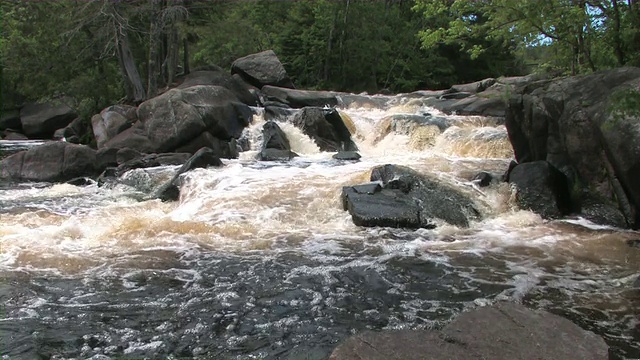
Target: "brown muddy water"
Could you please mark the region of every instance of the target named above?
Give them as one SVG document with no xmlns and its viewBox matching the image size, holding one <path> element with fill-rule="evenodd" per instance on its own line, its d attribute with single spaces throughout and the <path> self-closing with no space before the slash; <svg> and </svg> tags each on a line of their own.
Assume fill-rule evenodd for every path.
<svg viewBox="0 0 640 360">
<path fill-rule="evenodd" d="M 363 158 L 359 163 L 338 163 L 292 125 L 281 123 L 299 157 L 288 163 L 254 162 L 255 150 L 242 153 L 239 160 L 225 160 L 225 168 L 196 170 L 186 174 L 179 202 L 140 201 L 144 194 L 171 176 L 176 167 L 136 170 L 124 175 L 123 185 L 107 188 L 43 184 L 16 184 L 0 186 L 0 359 L 325 359 L 343 338 L 366 329 L 439 328 L 464 310 L 507 299 L 560 314 L 607 339 L 612 359 L 640 358 L 640 292 L 631 286 L 640 272 L 640 249 L 630 248 L 625 241 L 640 239 L 640 233 L 593 225 L 582 218 L 550 222 L 514 206 L 512 190 L 507 183 L 479 189 L 470 179 L 481 170 L 503 173 L 513 155 L 503 126 L 495 119 L 443 115 L 414 101 L 391 96 L 381 108 L 345 107 L 340 110 L 352 120 L 351 127 Z M 464 229 L 442 223 L 435 229 L 358 228 L 341 208 L 339 197 L 342 186 L 366 182 L 372 167 L 388 163 L 406 165 L 462 189 L 476 201 L 485 219 Z M 443 130 L 432 125 L 417 126 L 389 119 L 392 114 L 427 114 L 451 125 Z M 258 149 L 262 116 L 256 115 L 246 135 Z"/>
</svg>

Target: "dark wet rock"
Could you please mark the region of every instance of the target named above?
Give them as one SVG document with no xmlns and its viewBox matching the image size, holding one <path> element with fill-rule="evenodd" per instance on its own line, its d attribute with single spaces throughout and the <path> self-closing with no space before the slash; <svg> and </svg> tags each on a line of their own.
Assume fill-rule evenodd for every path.
<svg viewBox="0 0 640 360">
<path fill-rule="evenodd" d="M 64 128 L 63 136 L 67 142 L 87 145 L 92 143 L 95 138 L 90 121 L 86 121 L 88 120 L 78 117 L 71 122 L 68 126 Z"/>
<path fill-rule="evenodd" d="M 571 206 L 569 198 L 569 191 L 566 178 L 563 174 L 546 161 L 538 161 L 534 162 L 522 163 L 512 169 L 509 178 L 509 182 L 516 185 L 516 197 L 518 204 L 521 208 L 530 210 L 538 214 L 547 219 L 552 219 L 559 218 L 567 214 L 571 211 Z"/>
<path fill-rule="evenodd" d="M 386 226 L 415 228 L 419 227 L 430 228 L 434 227 L 434 219 L 440 219 L 457 226 L 468 227 L 470 221 L 482 219 L 480 213 L 471 199 L 459 191 L 406 167 L 394 165 L 384 165 L 373 169 L 371 175 L 371 181 L 380 183 L 384 191 L 372 193 L 359 193 L 353 186 L 344 187 L 342 194 L 344 208 L 349 210 L 356 224 L 363 226 Z"/>
<path fill-rule="evenodd" d="M 638 117 L 632 114 L 626 116 L 613 112 L 616 97 L 637 88 L 640 77 L 640 68 L 629 67 L 610 70 L 587 75 L 535 82 L 519 87 L 510 98 L 506 115 L 506 125 L 516 158 L 521 163 L 545 160 L 564 173 L 568 180 L 572 204 L 579 210 L 584 193 L 592 193 L 610 205 L 619 209 L 632 227 L 640 226 L 640 165 L 640 149 L 637 145 L 640 141 L 640 129 L 637 125 Z"/>
<path fill-rule="evenodd" d="M 277 124 L 273 121 L 268 121 L 263 125 L 262 134 L 263 141 L 262 148 L 265 149 L 292 150 L 288 139 L 286 135 Z"/>
<path fill-rule="evenodd" d="M 440 99 L 445 100 L 460 99 L 464 99 L 469 97 L 473 95 L 472 93 L 468 92 L 452 92 L 444 94 L 440 98 Z"/>
<path fill-rule="evenodd" d="M 332 158 L 337 160 L 354 161 L 358 161 L 361 157 L 361 156 L 358 152 L 354 151 L 340 151 L 332 156 Z"/>
<path fill-rule="evenodd" d="M 20 133 L 12 130 L 10 129 L 6 129 L 5 132 L 4 140 L 28 140 L 28 137 L 23 134 Z"/>
<path fill-rule="evenodd" d="M 144 133 L 151 143 L 155 152 L 162 152 L 173 151 L 180 146 L 189 142 L 206 131 L 218 139 L 225 140 L 238 139 L 241 135 L 243 129 L 252 121 L 252 113 L 248 106 L 240 102 L 232 92 L 222 86 L 212 86 L 198 85 L 183 89 L 172 89 L 159 96 L 144 102 L 138 108 L 138 117 L 143 125 Z"/>
<path fill-rule="evenodd" d="M 19 130 L 23 127 L 20 118 L 20 114 L 19 110 L 11 110 L 9 111 L 3 111 L 0 117 L 0 130 L 11 129 Z"/>
<path fill-rule="evenodd" d="M 86 146 L 67 143 L 68 142 L 49 142 L 44 144 L 10 156 L 4 159 L 0 163 L 0 178 L 4 178 L 25 181 L 58 182 L 63 182 L 81 176 L 94 176 L 102 170 L 96 167 L 96 151 Z"/>
<path fill-rule="evenodd" d="M 441 100 L 439 99 L 430 99 L 425 103 L 447 114 L 468 115 L 475 115 L 493 117 L 504 117 L 505 113 L 506 103 L 504 99 L 500 97 L 486 97 L 481 93 L 476 95 L 475 94 L 459 99 L 446 98 Z M 447 96 L 451 97 L 456 93 Z"/>
<path fill-rule="evenodd" d="M 264 109 L 264 118 L 266 121 L 273 120 L 285 120 L 291 118 L 295 114 L 301 110 L 297 109 L 292 109 L 288 107 L 281 106 L 267 105 Z"/>
<path fill-rule="evenodd" d="M 183 89 L 199 85 L 212 85 L 221 86 L 231 91 L 236 96 L 238 100 L 247 105 L 252 106 L 257 105 L 257 97 L 249 91 L 249 87 L 240 79 L 229 74 L 220 68 L 219 70 L 194 71 L 185 76 L 181 84 L 176 88 Z"/>
<path fill-rule="evenodd" d="M 192 155 L 188 153 L 162 153 L 160 154 L 142 154 L 142 156 L 132 159 L 118 165 L 117 170 L 117 176 L 120 176 L 129 171 L 135 169 L 148 168 L 153 167 L 173 165 L 183 165 Z"/>
<path fill-rule="evenodd" d="M 97 167 L 100 169 L 105 169 L 108 167 L 115 167 L 118 165 L 117 156 L 119 149 L 115 148 L 104 148 L 97 150 L 96 155 Z"/>
<path fill-rule="evenodd" d="M 338 104 L 339 102 L 340 107 L 349 108 L 383 108 L 387 105 L 390 100 L 394 98 L 393 96 L 382 96 L 378 95 L 374 96 L 360 94 L 340 93 L 333 93 L 337 100 L 339 98 Z"/>
<path fill-rule="evenodd" d="M 142 157 L 143 155 L 142 153 L 134 149 L 128 148 L 120 148 L 122 149 L 117 149 L 116 156 L 116 163 L 119 165 L 131 160 Z"/>
<path fill-rule="evenodd" d="M 492 78 L 489 78 L 471 83 L 454 85 L 450 88 L 455 92 L 478 93 L 484 91 L 496 83 L 496 79 Z"/>
<path fill-rule="evenodd" d="M 435 226 L 430 223 L 422 223 L 420 215 L 420 209 L 415 198 L 402 192 L 383 189 L 372 194 L 360 192 L 352 187 L 343 187 L 342 194 L 343 202 L 346 206 L 345 210 L 349 211 L 355 225 L 368 227 L 379 226 L 401 228 L 431 228 Z"/>
<path fill-rule="evenodd" d="M 177 152 L 195 154 L 200 149 L 204 147 L 212 149 L 219 158 L 233 159 L 238 157 L 237 143 L 234 137 L 228 140 L 223 140 L 216 137 L 209 132 L 207 130 L 186 144 L 177 148 L 175 151 Z"/>
<path fill-rule="evenodd" d="M 155 147 L 140 127 L 135 126 L 121 132 L 112 139 L 105 143 L 101 148 L 116 148 L 114 149 L 129 148 L 134 149 L 142 153 L 150 153 L 154 152 Z"/>
<path fill-rule="evenodd" d="M 97 181 L 98 186 L 102 187 L 108 184 L 115 184 L 117 181 L 118 176 L 117 169 L 116 167 L 108 167 L 98 176 Z"/>
<path fill-rule="evenodd" d="M 509 182 L 511 172 L 518 164 L 518 162 L 514 160 L 511 160 L 507 169 L 501 178 L 501 181 L 505 182 Z"/>
<path fill-rule="evenodd" d="M 391 359 L 416 360 L 420 359 L 439 360 L 477 360 L 481 359 L 504 360 L 608 360 L 608 346 L 600 336 L 582 329 L 567 319 L 545 311 L 531 310 L 522 305 L 511 303 L 502 303 L 494 306 L 476 309 L 463 313 L 441 331 L 427 330 L 397 330 L 377 332 L 367 331 L 349 338 L 335 349 L 329 359 L 334 360 L 386 360 Z"/>
<path fill-rule="evenodd" d="M 110 140 L 114 138 L 119 134 L 132 127 L 137 120 L 136 108 L 128 105 L 113 105 L 104 109 L 98 114 L 94 115 L 91 119 L 91 127 L 96 140 L 97 147 L 101 148 Z"/>
<path fill-rule="evenodd" d="M 482 187 L 486 187 L 490 185 L 494 180 L 494 176 L 488 172 L 482 171 L 473 177 L 472 181 L 477 181 L 478 186 Z"/>
<path fill-rule="evenodd" d="M 434 218 L 443 220 L 450 224 L 465 227 L 469 226 L 469 220 L 481 220 L 481 215 L 473 201 L 465 194 L 441 182 L 419 173 L 407 167 L 395 165 L 383 165 L 373 169 L 371 175 L 371 181 L 382 181 L 384 188 L 399 190 L 416 198 L 420 206 L 420 216 L 423 223 L 431 223 Z"/>
<path fill-rule="evenodd" d="M 603 199 L 599 199 L 596 194 L 590 193 L 584 193 L 581 198 L 581 204 L 580 215 L 586 219 L 598 224 L 612 226 L 620 228 L 626 228 L 628 225 L 623 213 L 609 202 Z"/>
<path fill-rule="evenodd" d="M 272 86 L 264 86 L 261 90 L 268 100 L 279 102 L 293 108 L 336 106 L 338 105 L 338 93 L 329 91 L 323 91 L 301 90 Z"/>
<path fill-rule="evenodd" d="M 95 183 L 96 182 L 91 179 L 86 177 L 79 177 L 66 181 L 66 183 L 71 185 L 78 186 L 87 186 L 91 185 Z"/>
<path fill-rule="evenodd" d="M 258 88 L 261 88 L 266 85 L 270 85 L 288 88 L 294 88 L 294 85 L 286 72 L 284 67 L 276 55 L 272 50 L 268 50 L 262 52 L 245 56 L 234 61 L 231 68 L 231 74 L 238 74 L 248 83 Z"/>
<path fill-rule="evenodd" d="M 257 159 L 261 161 L 287 161 L 299 156 L 298 154 L 290 150 L 284 150 L 269 148 L 260 151 L 257 156 Z"/>
<path fill-rule="evenodd" d="M 293 124 L 301 129 L 307 135 L 312 138 L 319 147 L 321 151 L 328 151 L 335 152 L 343 150 L 350 151 L 357 151 L 357 147 L 351 138 L 351 135 L 340 115 L 336 110 L 329 110 L 313 107 L 308 107 L 295 114 L 292 120 Z"/>
<path fill-rule="evenodd" d="M 454 91 L 451 89 L 447 89 L 445 90 L 421 90 L 406 94 L 410 97 L 426 98 L 430 97 L 434 98 L 438 98 L 442 97 L 442 96 L 450 93 Z"/>
<path fill-rule="evenodd" d="M 199 168 L 216 167 L 220 167 L 224 165 L 213 149 L 207 148 L 201 148 L 186 161 L 173 177 L 173 178 L 158 189 L 153 196 L 163 201 L 175 201 L 179 199 L 180 192 L 178 180 L 181 175 L 191 170 Z"/>
<path fill-rule="evenodd" d="M 640 289 L 640 274 L 636 279 L 633 284 L 633 287 L 636 288 Z"/>
<path fill-rule="evenodd" d="M 626 242 L 629 247 L 638 248 L 640 249 L 640 239 L 634 239 L 632 240 L 627 240 Z"/>
<path fill-rule="evenodd" d="M 65 127 L 73 120 L 77 117 L 77 113 L 71 107 L 64 103 L 30 103 L 23 106 L 20 112 L 20 116 L 23 133 L 30 138 L 50 139 L 56 130 Z"/>
</svg>

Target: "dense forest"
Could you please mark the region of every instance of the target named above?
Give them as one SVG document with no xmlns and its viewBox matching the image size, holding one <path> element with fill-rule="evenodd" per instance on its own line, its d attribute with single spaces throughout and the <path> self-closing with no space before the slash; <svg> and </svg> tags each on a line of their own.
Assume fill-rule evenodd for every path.
<svg viewBox="0 0 640 360">
<path fill-rule="evenodd" d="M 234 60 L 248 54 L 273 48 L 298 88 L 356 92 L 405 92 L 421 89 L 436 89 L 489 77 L 545 72 L 556 75 L 585 73 L 626 65 L 640 65 L 640 0 L 483 0 L 378 0 L 253 1 L 189 0 L 77 0 L 73 1 L 4 1 L 0 4 L 1 18 L 0 64 L 3 108 L 7 109 L 28 101 L 70 97 L 81 114 L 89 115 L 114 102 L 137 103 L 154 96 L 192 69 L 215 66 L 228 69 Z"/>
</svg>

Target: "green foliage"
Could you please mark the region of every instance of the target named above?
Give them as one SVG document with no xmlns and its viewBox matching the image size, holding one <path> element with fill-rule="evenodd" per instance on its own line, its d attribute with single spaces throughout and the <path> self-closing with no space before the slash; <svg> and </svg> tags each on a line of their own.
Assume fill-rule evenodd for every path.
<svg viewBox="0 0 640 360">
<path fill-rule="evenodd" d="M 638 89 L 628 88 L 614 92 L 610 97 L 609 100 L 608 112 L 614 123 L 621 121 L 624 119 L 633 118 L 640 120 L 640 93 Z"/>
</svg>

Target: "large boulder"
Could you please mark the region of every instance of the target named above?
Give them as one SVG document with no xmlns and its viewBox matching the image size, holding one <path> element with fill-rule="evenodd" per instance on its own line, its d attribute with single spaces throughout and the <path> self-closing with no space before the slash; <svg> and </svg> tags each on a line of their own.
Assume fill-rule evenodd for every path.
<svg viewBox="0 0 640 360">
<path fill-rule="evenodd" d="M 22 126 L 20 118 L 20 114 L 19 110 L 12 110 L 10 111 L 4 111 L 0 117 L 0 130 L 10 129 L 17 130 L 21 130 Z"/>
<path fill-rule="evenodd" d="M 496 79 L 492 78 L 487 78 L 487 79 L 465 84 L 453 85 L 451 88 L 452 92 L 458 92 L 477 93 L 485 91 L 488 88 L 496 83 Z"/>
<path fill-rule="evenodd" d="M 351 134 L 348 129 L 337 110 L 333 109 L 325 109 L 314 107 L 307 107 L 294 115 L 291 121 L 307 135 L 312 138 L 319 147 L 321 151 L 328 151 L 335 152 L 343 150 L 348 151 L 357 151 L 357 147 L 351 138 Z"/>
<path fill-rule="evenodd" d="M 539 214 L 544 218 L 550 219 L 559 218 L 570 213 L 572 209 L 569 197 L 569 191 L 565 175 L 556 169 L 546 161 L 536 161 L 517 165 L 509 174 L 509 182 L 515 185 L 516 189 L 516 198 L 520 207 L 526 209 L 531 210 Z"/>
<path fill-rule="evenodd" d="M 228 140 L 241 138 L 242 130 L 251 122 L 252 114 L 248 106 L 240 102 L 231 91 L 221 86 L 205 85 L 198 85 L 183 89 L 172 89 L 159 96 L 146 101 L 138 107 L 138 117 L 144 130 L 144 134 L 149 140 L 156 152 L 168 152 L 188 143 L 206 131 L 219 139 Z"/>
<path fill-rule="evenodd" d="M 380 183 L 380 187 L 369 185 L 365 187 L 359 186 L 348 186 L 343 188 L 342 195 L 343 208 L 349 211 L 356 225 L 365 226 L 381 226 L 419 228 L 434 228 L 434 219 L 439 219 L 456 226 L 467 227 L 472 220 L 481 220 L 481 215 L 476 205 L 467 195 L 437 180 L 421 174 L 407 167 L 394 165 L 383 165 L 373 169 L 371 174 L 370 181 Z"/>
<path fill-rule="evenodd" d="M 266 85 L 271 85 L 289 88 L 295 88 L 284 67 L 276 55 L 272 50 L 267 50 L 262 52 L 245 56 L 234 61 L 231 68 L 231 74 L 238 74 L 246 81 L 257 88 L 261 88 Z"/>
<path fill-rule="evenodd" d="M 194 71 L 185 76 L 178 88 L 183 89 L 199 85 L 214 85 L 221 86 L 229 90 L 242 102 L 248 105 L 253 106 L 257 105 L 257 97 L 249 91 L 249 89 L 243 81 L 225 72 L 221 68 L 214 70 L 206 70 Z"/>
<path fill-rule="evenodd" d="M 92 129 L 91 122 L 85 119 L 78 117 L 71 122 L 68 126 L 63 129 L 63 135 L 66 141 L 69 142 L 79 144 L 88 144 L 92 143 L 95 138 Z"/>
<path fill-rule="evenodd" d="M 339 104 L 338 96 L 341 94 L 339 93 L 328 91 L 318 91 L 306 90 L 290 89 L 282 87 L 270 86 L 264 86 L 261 91 L 268 101 L 274 101 L 286 105 L 292 108 L 335 106 Z"/>
<path fill-rule="evenodd" d="M 604 205 L 616 208 L 623 213 L 628 225 L 635 227 L 640 226 L 640 165 L 640 129 L 637 125 L 640 117 L 640 109 L 624 105 L 632 103 L 624 99 L 640 97 L 638 86 L 640 79 L 640 68 L 619 68 L 589 75 L 539 81 L 520 86 L 510 99 L 506 115 L 506 125 L 516 158 L 521 163 L 544 160 L 565 174 L 568 180 L 569 193 L 573 207 L 579 210 L 583 207 L 584 195 L 596 195 L 590 198 L 600 199 Z"/>
<path fill-rule="evenodd" d="M 531 310 L 522 305 L 513 303 L 503 303 L 494 306 L 481 308 L 463 313 L 441 331 L 427 330 L 398 330 L 377 332 L 367 331 L 349 338 L 335 349 L 329 359 L 334 360 L 380 360 L 395 359 L 416 360 L 420 359 L 439 360 L 476 360 L 481 359 L 504 360 L 605 360 L 609 358 L 607 345 L 601 337 L 589 331 L 584 330 L 567 319 L 545 311 Z"/>
<path fill-rule="evenodd" d="M 137 120 L 136 108 L 128 105 L 113 105 L 104 109 L 98 114 L 94 115 L 91 119 L 92 128 L 98 148 L 102 148 L 108 141 L 116 137 L 116 136 L 132 126 Z"/>
<path fill-rule="evenodd" d="M 262 143 L 261 150 L 257 156 L 258 160 L 265 161 L 286 161 L 298 156 L 297 154 L 292 151 L 289 141 L 286 135 L 277 124 L 275 121 L 268 121 L 263 125 L 262 136 Z"/>
<path fill-rule="evenodd" d="M 24 105 L 20 112 L 20 116 L 23 132 L 26 135 L 30 138 L 50 139 L 56 130 L 66 127 L 72 121 L 78 116 L 75 110 L 63 103 L 56 104 L 50 103 L 29 103 Z"/>
<path fill-rule="evenodd" d="M 4 178 L 23 181 L 62 182 L 83 176 L 95 176 L 103 169 L 98 168 L 96 158 L 96 151 L 86 146 L 60 142 L 49 142 L 44 144 L 10 156 L 0 161 L 0 178 Z"/>
<path fill-rule="evenodd" d="M 125 130 L 114 137 L 105 143 L 103 145 L 100 149 L 109 149 L 111 148 L 116 149 L 129 148 L 134 149 L 142 153 L 151 153 L 155 151 L 156 147 L 155 145 L 151 143 L 140 123 L 137 123 L 132 127 Z"/>
<path fill-rule="evenodd" d="M 177 152 L 194 154 L 199 150 L 206 147 L 212 150 L 217 157 L 230 159 L 237 158 L 239 154 L 237 147 L 237 143 L 235 139 L 225 140 L 220 139 L 214 136 L 210 132 L 206 131 L 184 145 L 179 147 L 175 150 Z"/>
</svg>

